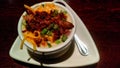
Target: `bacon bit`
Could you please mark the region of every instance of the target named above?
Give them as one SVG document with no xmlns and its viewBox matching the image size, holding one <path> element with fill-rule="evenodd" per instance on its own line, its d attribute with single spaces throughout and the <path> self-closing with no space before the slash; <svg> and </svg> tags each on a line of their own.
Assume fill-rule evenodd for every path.
<svg viewBox="0 0 120 68">
<path fill-rule="evenodd" d="M 70 33 L 71 31 L 66 29 L 65 31 L 65 35 L 68 35 L 66 36 L 70 35 Z"/>
<path fill-rule="evenodd" d="M 43 41 L 41 42 L 42 46 L 46 47 L 47 44 L 46 41 L 41 40 Z"/>
<path fill-rule="evenodd" d="M 37 46 L 39 47 L 41 42 L 42 42 L 42 39 L 40 38 L 35 38 L 34 40 Z"/>
<path fill-rule="evenodd" d="M 24 30 L 22 32 L 24 33 L 28 30 Z"/>
</svg>

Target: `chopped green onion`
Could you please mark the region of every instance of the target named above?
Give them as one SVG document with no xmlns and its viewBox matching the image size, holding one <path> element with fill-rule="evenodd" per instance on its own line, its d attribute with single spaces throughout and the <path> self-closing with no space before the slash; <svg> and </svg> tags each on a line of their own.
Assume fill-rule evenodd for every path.
<svg viewBox="0 0 120 68">
<path fill-rule="evenodd" d="M 47 43 L 47 44 L 49 48 L 53 46 L 49 43 Z"/>
<path fill-rule="evenodd" d="M 62 12 L 65 14 L 67 14 L 67 11 Z"/>
<path fill-rule="evenodd" d="M 62 42 L 65 42 L 67 40 L 67 36 L 66 35 L 62 35 L 62 39 L 61 37 Z"/>
<path fill-rule="evenodd" d="M 57 44 L 61 43 L 61 41 L 62 40 L 58 39 L 54 42 Z"/>
<path fill-rule="evenodd" d="M 66 21 L 66 18 L 62 18 L 62 21 Z"/>
<path fill-rule="evenodd" d="M 48 27 L 48 29 L 52 29 L 54 27 L 54 23 L 51 23 Z"/>
<path fill-rule="evenodd" d="M 54 10 L 52 14 L 53 18 L 54 17 L 58 15 L 58 10 Z"/>
<path fill-rule="evenodd" d="M 67 11 L 61 10 L 60 13 L 67 14 Z"/>
<path fill-rule="evenodd" d="M 47 34 L 48 30 L 45 28 L 41 31 L 41 35 L 43 35 Z"/>
<path fill-rule="evenodd" d="M 23 20 L 23 25 L 27 25 L 25 20 Z"/>
<path fill-rule="evenodd" d="M 60 28 L 59 27 L 56 23 L 53 28 L 56 30 Z"/>
<path fill-rule="evenodd" d="M 49 31 L 48 29 L 47 35 L 51 36 L 52 35 L 52 31 Z"/>
</svg>

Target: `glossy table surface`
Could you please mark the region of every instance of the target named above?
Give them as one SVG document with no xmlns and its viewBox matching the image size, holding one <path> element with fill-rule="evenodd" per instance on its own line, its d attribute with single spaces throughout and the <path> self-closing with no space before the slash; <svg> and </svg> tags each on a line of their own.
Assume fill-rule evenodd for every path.
<svg viewBox="0 0 120 68">
<path fill-rule="evenodd" d="M 74 10 L 77 13 L 84 23 L 89 31 L 98 49 L 100 56 L 100 60 L 97 64 L 89 65 L 82 68 L 119 68 L 120 66 L 120 0 L 65 0 Z M 24 11 L 24 9 L 23 5 L 26 4 L 31 5 L 44 1 L 51 1 L 49 0 L 0 0 L 0 44 L 1 42 L 0 49 L 0 68 L 22 68 L 35 67 L 32 65 L 26 64 L 12 59 L 9 55 L 9 51 L 14 41 L 18 35 L 17 30 L 17 26 L 19 18 Z"/>
</svg>

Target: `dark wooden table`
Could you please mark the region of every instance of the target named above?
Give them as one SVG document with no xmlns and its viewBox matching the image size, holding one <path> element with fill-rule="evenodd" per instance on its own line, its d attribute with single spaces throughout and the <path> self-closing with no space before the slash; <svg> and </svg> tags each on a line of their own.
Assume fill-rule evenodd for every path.
<svg viewBox="0 0 120 68">
<path fill-rule="evenodd" d="M 100 60 L 97 64 L 91 65 L 84 67 L 85 68 L 120 68 L 120 0 L 66 0 L 66 1 L 75 11 L 81 18 L 88 29 L 94 40 L 99 51 L 100 56 Z M 23 12 L 24 10 L 24 9 L 23 5 L 25 4 L 32 5 L 36 3 L 44 1 L 44 0 L 0 0 L 0 44 L 1 42 L 0 49 L 0 68 L 23 68 L 34 67 L 34 66 L 20 62 L 13 60 L 9 55 L 9 51 L 14 41 L 18 35 L 17 30 L 17 26 L 19 18 Z M 45 0 L 46 1 L 48 0 Z"/>
</svg>

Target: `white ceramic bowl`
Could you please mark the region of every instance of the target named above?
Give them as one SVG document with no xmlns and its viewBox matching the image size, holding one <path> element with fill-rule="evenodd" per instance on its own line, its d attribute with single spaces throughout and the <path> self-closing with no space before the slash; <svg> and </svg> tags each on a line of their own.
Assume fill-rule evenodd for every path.
<svg viewBox="0 0 120 68">
<path fill-rule="evenodd" d="M 41 54 L 44 53 L 45 55 L 54 55 L 54 54 L 58 54 L 59 53 L 60 54 L 61 53 L 62 56 L 62 53 L 64 53 L 65 51 L 67 51 L 67 48 L 69 48 L 72 39 L 73 39 L 73 36 L 75 32 L 75 28 L 76 26 L 75 26 L 75 21 L 71 13 L 67 8 L 62 5 L 57 3 L 54 3 L 54 2 L 43 2 L 33 5 L 31 8 L 35 8 L 38 7 L 39 5 L 41 5 L 41 4 L 45 4 L 45 3 L 54 3 L 57 6 L 65 10 L 65 11 L 67 11 L 68 14 L 69 14 L 70 19 L 74 26 L 74 28 L 73 27 L 69 36 L 68 39 L 63 43 L 58 44 L 56 47 L 47 48 L 45 49 L 45 48 L 39 48 L 37 47 L 37 51 L 34 52 L 34 53 L 36 53 L 36 54 Z M 26 15 L 26 12 L 24 12 L 20 18 L 18 23 L 18 33 L 21 40 L 23 40 L 24 37 L 23 37 L 23 33 L 22 33 L 22 22 L 23 22 L 23 15 Z M 31 43 L 28 42 L 28 41 L 26 41 L 24 43 L 28 49 L 29 51 L 33 52 L 33 47 Z M 64 52 L 63 52 L 64 51 Z M 62 52 L 62 53 L 61 52 Z"/>
</svg>

